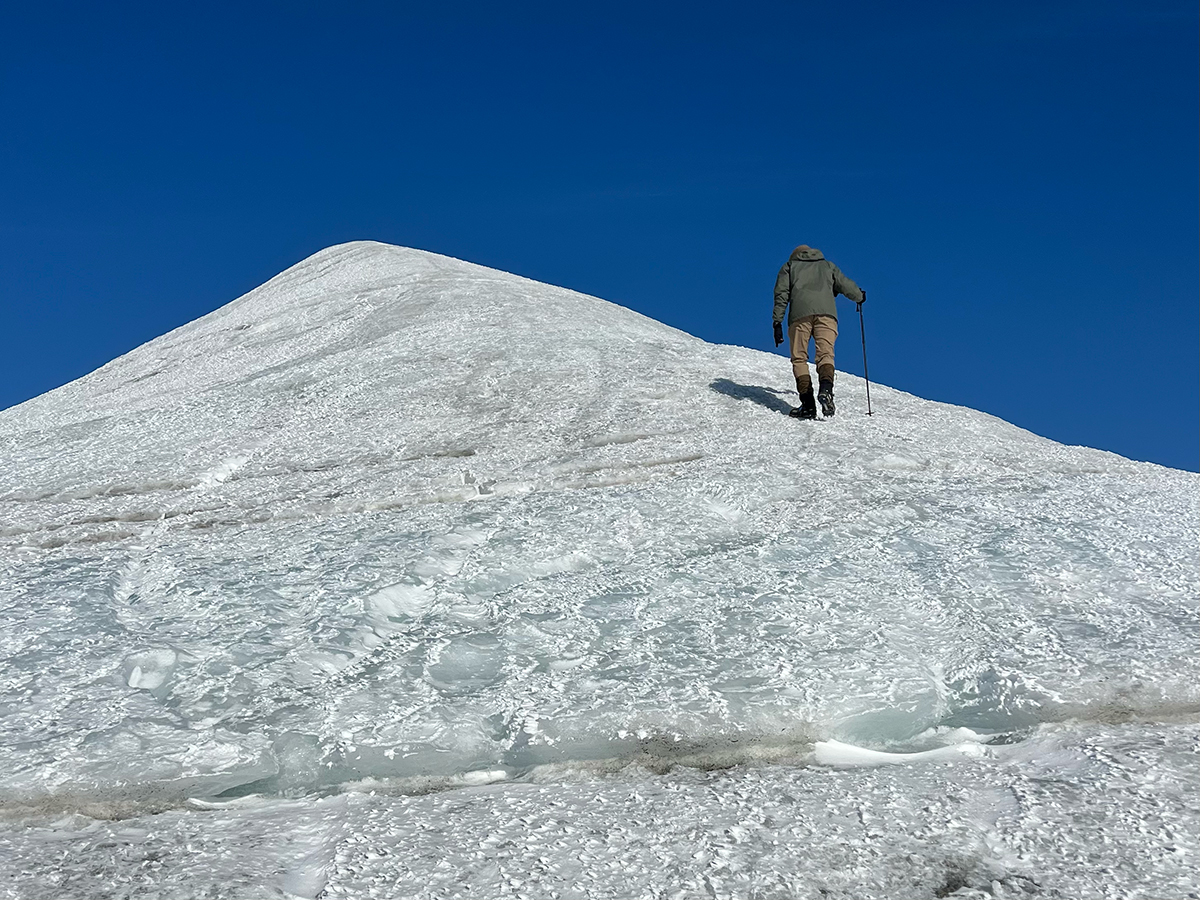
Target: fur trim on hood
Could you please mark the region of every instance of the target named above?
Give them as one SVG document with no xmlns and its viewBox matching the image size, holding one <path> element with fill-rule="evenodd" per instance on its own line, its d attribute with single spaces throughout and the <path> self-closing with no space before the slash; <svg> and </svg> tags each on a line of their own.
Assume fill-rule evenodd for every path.
<svg viewBox="0 0 1200 900">
<path fill-rule="evenodd" d="M 802 244 L 795 248 L 790 257 L 790 260 L 798 260 L 811 261 L 825 259 L 821 251 Z"/>
</svg>

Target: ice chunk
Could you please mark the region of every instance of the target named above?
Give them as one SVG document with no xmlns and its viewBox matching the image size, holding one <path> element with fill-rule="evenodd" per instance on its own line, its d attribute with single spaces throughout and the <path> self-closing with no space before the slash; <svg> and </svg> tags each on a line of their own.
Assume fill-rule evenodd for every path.
<svg viewBox="0 0 1200 900">
<path fill-rule="evenodd" d="M 820 765 L 841 768 L 853 768 L 898 765 L 922 762 L 968 758 L 977 758 L 988 755 L 987 748 L 975 741 L 941 747 L 930 750 L 908 753 L 886 752 L 859 747 L 833 740 L 814 743 L 814 760 Z"/>
<path fill-rule="evenodd" d="M 200 476 L 199 485 L 206 487 L 212 487 L 225 482 L 248 461 L 249 457 L 245 455 L 237 455 L 221 462 Z"/>
<path fill-rule="evenodd" d="M 178 660 L 178 654 L 173 650 L 164 648 L 148 650 L 130 655 L 124 662 L 123 669 L 127 684 L 134 689 L 152 691 L 162 686 L 170 676 Z"/>
<path fill-rule="evenodd" d="M 429 611 L 433 603 L 432 595 L 426 586 L 417 584 L 397 583 L 384 588 L 368 597 L 366 603 L 374 621 L 381 622 L 392 617 L 403 617 L 418 618 Z"/>
</svg>

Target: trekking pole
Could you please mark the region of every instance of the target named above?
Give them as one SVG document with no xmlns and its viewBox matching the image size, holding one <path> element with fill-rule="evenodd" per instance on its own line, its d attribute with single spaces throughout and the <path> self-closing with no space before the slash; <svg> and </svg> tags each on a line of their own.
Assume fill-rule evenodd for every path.
<svg viewBox="0 0 1200 900">
<path fill-rule="evenodd" d="M 872 416 L 873 414 L 871 407 L 869 373 L 868 374 L 865 334 L 865 327 L 862 308 L 866 298 L 866 291 L 862 290 L 863 300 L 857 303 L 860 320 L 860 332 L 862 336 L 862 342 L 864 362 L 864 376 L 866 383 L 866 388 L 868 408 L 867 416 Z"/>
</svg>

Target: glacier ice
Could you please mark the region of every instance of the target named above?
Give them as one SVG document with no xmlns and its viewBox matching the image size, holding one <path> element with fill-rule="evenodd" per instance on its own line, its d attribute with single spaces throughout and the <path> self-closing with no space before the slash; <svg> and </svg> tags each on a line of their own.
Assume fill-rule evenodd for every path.
<svg viewBox="0 0 1200 900">
<path fill-rule="evenodd" d="M 421 251 L 359 241 L 320 252 L 243 297 L 55 391 L 0 413 L 0 802 L 5 880 L 23 894 L 96 895 L 159 853 L 155 885 L 239 884 L 239 896 L 497 896 L 510 881 L 531 896 L 832 895 L 1083 895 L 1115 882 L 1130 896 L 1196 889 L 1198 662 L 1198 476 L 1058 444 L 981 413 L 874 386 L 868 419 L 860 379 L 839 374 L 839 417 L 810 426 L 787 420 L 789 367 L 779 356 L 704 342 L 608 302 Z M 307 848 L 297 864 L 279 829 Z"/>
</svg>

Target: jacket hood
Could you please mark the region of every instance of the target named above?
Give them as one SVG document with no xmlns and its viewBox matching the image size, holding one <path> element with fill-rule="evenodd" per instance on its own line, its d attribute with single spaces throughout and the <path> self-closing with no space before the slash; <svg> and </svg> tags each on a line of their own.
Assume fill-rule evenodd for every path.
<svg viewBox="0 0 1200 900">
<path fill-rule="evenodd" d="M 791 254 L 790 260 L 801 260 L 808 261 L 825 259 L 822 252 L 807 245 L 799 245 Z"/>
</svg>

